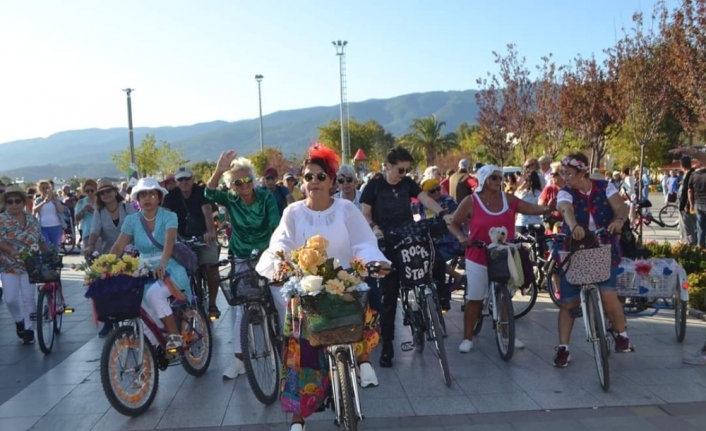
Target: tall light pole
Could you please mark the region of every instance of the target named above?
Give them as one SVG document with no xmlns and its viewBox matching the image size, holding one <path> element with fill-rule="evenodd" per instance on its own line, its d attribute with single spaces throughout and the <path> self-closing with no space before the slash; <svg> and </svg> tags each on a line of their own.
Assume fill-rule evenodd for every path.
<svg viewBox="0 0 706 431">
<path fill-rule="evenodd" d="M 131 93 L 135 90 L 130 88 L 122 89 L 127 95 L 128 124 L 129 139 L 130 149 L 130 161 L 132 165 L 135 165 L 134 136 L 133 135 L 132 112 L 131 111 Z"/>
<path fill-rule="evenodd" d="M 264 149 L 263 126 L 262 106 L 261 89 L 261 82 L 264 76 L 259 74 L 254 76 L 258 84 L 258 88 L 259 110 L 259 128 L 260 146 L 260 150 L 263 151 Z"/>
<path fill-rule="evenodd" d="M 345 48 L 347 45 L 347 41 L 338 40 L 332 42 L 336 50 L 336 54 L 339 58 L 340 78 L 340 96 L 341 100 L 340 105 L 341 141 L 342 149 L 342 157 L 343 163 L 348 163 L 349 151 L 349 120 L 346 90 Z"/>
</svg>

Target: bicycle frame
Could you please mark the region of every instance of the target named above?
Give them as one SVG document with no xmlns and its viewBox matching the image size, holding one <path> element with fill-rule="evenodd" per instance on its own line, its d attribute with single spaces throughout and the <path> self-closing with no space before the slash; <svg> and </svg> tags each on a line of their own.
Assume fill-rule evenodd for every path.
<svg viewBox="0 0 706 431">
<path fill-rule="evenodd" d="M 582 319 L 585 327 L 587 339 L 588 342 L 595 342 L 596 340 L 595 334 L 591 334 L 589 321 L 590 317 L 587 312 L 586 300 L 587 292 L 590 291 L 597 296 L 598 312 L 603 329 L 603 333 L 607 333 L 603 306 L 599 288 L 595 285 L 585 285 L 581 287 L 580 296 L 580 305 L 582 313 Z"/>
<path fill-rule="evenodd" d="M 41 291 L 46 291 L 50 293 L 50 302 L 49 306 L 50 310 L 50 316 L 55 319 L 57 315 L 61 313 L 70 314 L 74 312 L 74 309 L 66 306 L 65 300 L 63 295 L 63 291 L 62 287 L 61 282 L 53 282 L 49 283 L 45 283 L 37 289 Z M 56 307 L 56 298 L 57 294 L 60 299 L 63 308 L 60 312 Z M 36 315 L 35 318 L 36 321 Z"/>
</svg>

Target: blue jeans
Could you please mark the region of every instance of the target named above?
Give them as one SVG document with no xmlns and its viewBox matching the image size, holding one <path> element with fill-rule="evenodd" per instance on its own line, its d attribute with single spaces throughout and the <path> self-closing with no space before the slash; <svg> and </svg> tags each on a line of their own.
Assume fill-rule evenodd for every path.
<svg viewBox="0 0 706 431">
<path fill-rule="evenodd" d="M 41 227 L 41 232 L 44 239 L 47 244 L 51 249 L 53 247 L 58 248 L 59 244 L 63 230 L 62 225 L 46 227 Z"/>
<path fill-rule="evenodd" d="M 706 248 L 706 204 L 695 204 L 696 216 L 696 223 L 697 239 L 697 243 L 701 248 Z"/>
</svg>

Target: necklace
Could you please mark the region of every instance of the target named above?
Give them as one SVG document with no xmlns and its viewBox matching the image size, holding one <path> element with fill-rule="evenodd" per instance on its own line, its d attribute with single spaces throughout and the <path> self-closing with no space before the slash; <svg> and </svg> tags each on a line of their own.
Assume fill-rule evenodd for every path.
<svg viewBox="0 0 706 431">
<path fill-rule="evenodd" d="M 142 215 L 145 220 L 149 222 L 151 222 L 155 220 L 157 216 L 157 213 L 155 213 L 154 217 L 150 218 L 146 217 L 147 216 L 143 213 Z"/>
</svg>

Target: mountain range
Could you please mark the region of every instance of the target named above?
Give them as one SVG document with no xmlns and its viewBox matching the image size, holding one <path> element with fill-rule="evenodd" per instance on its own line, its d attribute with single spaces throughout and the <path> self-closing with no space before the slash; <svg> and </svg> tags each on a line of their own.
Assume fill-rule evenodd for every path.
<svg viewBox="0 0 706 431">
<path fill-rule="evenodd" d="M 24 177 L 27 181 L 42 178 L 96 177 L 121 175 L 111 161 L 110 156 L 128 146 L 128 135 L 126 127 L 107 129 L 89 129 L 59 132 L 46 138 L 27 139 L 0 144 L 0 174 L 11 178 Z M 386 99 L 373 99 L 349 104 L 350 117 L 362 121 L 373 119 L 394 135 L 405 134 L 413 119 L 435 114 L 439 119 L 448 123 L 445 132 L 455 131 L 462 121 L 475 122 L 478 110 L 475 98 L 476 90 L 415 93 Z M 218 121 L 175 127 L 138 127 L 134 129 L 134 139 L 137 146 L 148 133 L 154 135 L 158 141 L 164 140 L 182 151 L 185 158 L 193 162 L 203 160 L 215 161 L 222 150 L 234 148 L 241 154 L 246 155 L 259 151 L 259 131 L 258 118 L 232 122 Z M 303 152 L 318 136 L 317 127 L 339 118 L 339 105 L 326 107 L 314 107 L 275 112 L 263 117 L 265 146 L 281 148 L 285 155 Z M 139 124 L 139 118 L 133 120 Z"/>
</svg>

